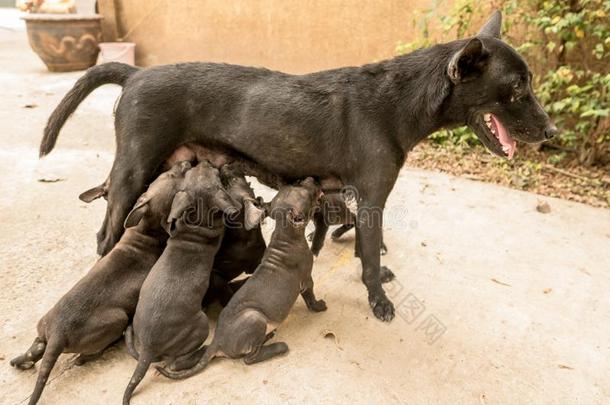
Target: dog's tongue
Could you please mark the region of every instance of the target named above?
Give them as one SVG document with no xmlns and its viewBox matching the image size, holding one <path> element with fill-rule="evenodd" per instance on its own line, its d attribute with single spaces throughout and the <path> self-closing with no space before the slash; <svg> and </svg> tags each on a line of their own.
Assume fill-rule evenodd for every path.
<svg viewBox="0 0 610 405">
<path fill-rule="evenodd" d="M 507 130 L 496 117 L 492 113 L 491 117 L 496 128 L 497 134 L 498 139 L 507 155 L 508 159 L 512 159 L 513 156 L 516 151 L 516 140 L 512 138 L 509 134 Z"/>
</svg>

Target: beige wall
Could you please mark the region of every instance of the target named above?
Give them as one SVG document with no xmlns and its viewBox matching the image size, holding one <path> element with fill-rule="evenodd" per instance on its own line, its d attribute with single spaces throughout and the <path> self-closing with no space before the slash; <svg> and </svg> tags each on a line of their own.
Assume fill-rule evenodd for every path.
<svg viewBox="0 0 610 405">
<path fill-rule="evenodd" d="M 117 18 L 118 34 L 137 44 L 137 63 L 145 66 L 183 61 L 213 61 L 266 67 L 293 73 L 300 73 L 347 65 L 360 64 L 392 57 L 397 43 L 411 38 L 414 33 L 412 9 L 430 6 L 432 0 L 175 0 L 152 0 L 148 1 L 114 0 Z"/>
</svg>

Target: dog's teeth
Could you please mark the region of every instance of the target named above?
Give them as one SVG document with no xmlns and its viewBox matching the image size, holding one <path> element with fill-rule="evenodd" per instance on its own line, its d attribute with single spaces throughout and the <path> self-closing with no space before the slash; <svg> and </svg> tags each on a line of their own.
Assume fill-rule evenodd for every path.
<svg viewBox="0 0 610 405">
<path fill-rule="evenodd" d="M 490 131 L 495 135 L 496 133 L 495 129 L 492 127 L 490 127 Z"/>
<path fill-rule="evenodd" d="M 505 153 L 508 153 L 510 149 L 510 147 L 509 146 L 503 146 L 502 149 Z"/>
<path fill-rule="evenodd" d="M 488 114 L 484 114 L 484 119 L 486 122 L 490 122 L 491 120 L 491 114 L 487 113 Z"/>
</svg>

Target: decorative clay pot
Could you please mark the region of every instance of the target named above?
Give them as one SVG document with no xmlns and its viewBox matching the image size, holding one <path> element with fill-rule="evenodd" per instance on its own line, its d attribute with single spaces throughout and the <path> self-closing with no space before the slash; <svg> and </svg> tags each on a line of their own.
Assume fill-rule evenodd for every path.
<svg viewBox="0 0 610 405">
<path fill-rule="evenodd" d="M 101 15 L 57 14 L 29 14 L 21 17 L 26 21 L 26 25 L 30 46 L 42 60 L 50 71 L 57 72 L 63 72 L 87 69 L 95 64 L 99 50 L 98 44 L 101 40 Z"/>
</svg>

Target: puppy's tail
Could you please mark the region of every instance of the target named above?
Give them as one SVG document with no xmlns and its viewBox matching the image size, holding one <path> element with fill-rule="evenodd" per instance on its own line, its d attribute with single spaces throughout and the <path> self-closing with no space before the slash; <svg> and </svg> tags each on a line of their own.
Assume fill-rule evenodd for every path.
<svg viewBox="0 0 610 405">
<path fill-rule="evenodd" d="M 117 84 L 123 86 L 125 82 L 138 68 L 125 64 L 115 62 L 111 62 L 90 68 L 76 83 L 72 89 L 67 93 L 51 115 L 44 130 L 44 135 L 40 147 L 40 157 L 47 155 L 54 147 L 60 130 L 68 118 L 76 109 L 81 102 L 95 89 L 105 84 Z"/>
<path fill-rule="evenodd" d="M 47 382 L 50 374 L 58 358 L 63 351 L 63 344 L 56 339 L 51 338 L 47 344 L 41 362 L 35 388 L 29 400 L 29 405 L 35 405 L 38 401 Z"/>
<path fill-rule="evenodd" d="M 144 377 L 152 361 L 151 356 L 147 353 L 141 353 L 139 357 L 138 363 L 136 368 L 128 385 L 124 393 L 123 400 L 123 405 L 129 405 L 132 396 L 134 391 L 138 385 Z"/>
<path fill-rule="evenodd" d="M 156 367 L 157 371 L 169 378 L 174 379 L 182 379 L 190 377 L 198 373 L 204 369 L 214 357 L 218 354 L 218 349 L 217 351 L 216 346 L 213 341 L 212 344 L 206 348 L 200 360 L 192 368 L 184 370 L 176 371 L 166 370 L 168 369 L 158 366 Z"/>
</svg>

